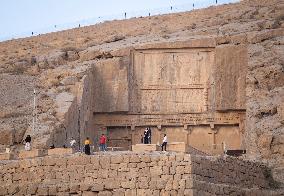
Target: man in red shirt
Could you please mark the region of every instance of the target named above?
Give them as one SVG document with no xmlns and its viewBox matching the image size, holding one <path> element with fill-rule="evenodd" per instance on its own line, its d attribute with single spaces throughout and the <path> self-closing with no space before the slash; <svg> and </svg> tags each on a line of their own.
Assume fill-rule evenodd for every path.
<svg viewBox="0 0 284 196">
<path fill-rule="evenodd" d="M 106 151 L 106 136 L 103 134 L 102 134 L 99 140 L 100 145 L 99 143 L 100 147 L 100 151 Z"/>
</svg>

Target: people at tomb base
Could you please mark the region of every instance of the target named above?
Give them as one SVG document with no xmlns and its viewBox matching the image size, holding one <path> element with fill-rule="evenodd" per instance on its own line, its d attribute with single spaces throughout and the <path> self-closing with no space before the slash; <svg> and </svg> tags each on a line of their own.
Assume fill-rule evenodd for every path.
<svg viewBox="0 0 284 196">
<path fill-rule="evenodd" d="M 149 132 L 147 127 L 144 132 L 144 144 L 148 144 L 149 142 L 148 143 L 149 139 Z"/>
<path fill-rule="evenodd" d="M 151 144 L 151 129 L 152 128 L 148 127 L 148 143 Z"/>
<path fill-rule="evenodd" d="M 76 141 L 72 136 L 70 143 L 71 148 L 75 150 L 76 150 Z"/>
<path fill-rule="evenodd" d="M 86 155 L 90 155 L 90 147 L 91 141 L 90 143 L 89 137 L 87 137 L 84 143 L 85 145 L 84 150 Z"/>
<path fill-rule="evenodd" d="M 167 141 L 168 143 L 166 134 L 164 134 L 163 142 L 161 146 L 163 152 L 164 148 L 165 150 L 166 152 Z"/>
<path fill-rule="evenodd" d="M 31 136 L 29 135 L 27 135 L 25 139 L 25 150 L 27 151 L 31 150 Z"/>
<path fill-rule="evenodd" d="M 151 131 L 150 127 L 147 127 L 144 132 L 144 136 L 143 141 L 144 139 L 144 144 L 151 144 Z"/>
<path fill-rule="evenodd" d="M 53 143 L 50 147 L 50 149 L 54 149 L 55 147 L 55 145 Z"/>
<path fill-rule="evenodd" d="M 106 151 L 106 136 L 103 134 L 102 134 L 99 140 L 100 151 Z"/>
</svg>

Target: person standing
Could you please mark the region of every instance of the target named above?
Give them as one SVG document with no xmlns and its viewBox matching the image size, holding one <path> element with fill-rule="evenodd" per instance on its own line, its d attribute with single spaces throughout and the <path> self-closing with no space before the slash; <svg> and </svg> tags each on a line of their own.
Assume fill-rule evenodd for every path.
<svg viewBox="0 0 284 196">
<path fill-rule="evenodd" d="M 148 143 L 151 144 L 151 129 L 152 128 L 148 127 Z"/>
<path fill-rule="evenodd" d="M 31 149 L 31 136 L 29 135 L 27 135 L 25 139 L 25 149 L 26 151 L 30 151 Z"/>
<path fill-rule="evenodd" d="M 106 151 L 106 136 L 103 134 L 102 134 L 99 140 L 100 144 L 100 151 Z"/>
<path fill-rule="evenodd" d="M 144 142 L 144 137 L 145 136 L 141 135 L 141 144 L 145 143 Z"/>
<path fill-rule="evenodd" d="M 76 141 L 72 136 L 70 143 L 71 148 L 75 151 L 76 151 Z"/>
<path fill-rule="evenodd" d="M 87 137 L 84 143 L 85 145 L 85 153 L 86 155 L 90 155 L 90 143 L 91 143 L 89 139 L 89 137 Z"/>
<path fill-rule="evenodd" d="M 163 142 L 161 146 L 162 150 L 162 152 L 164 148 L 162 147 L 165 147 L 165 151 L 166 151 L 167 141 L 167 137 L 165 133 L 164 135 Z"/>
<path fill-rule="evenodd" d="M 144 144 L 148 144 L 148 128 L 146 128 L 144 132 Z"/>
</svg>

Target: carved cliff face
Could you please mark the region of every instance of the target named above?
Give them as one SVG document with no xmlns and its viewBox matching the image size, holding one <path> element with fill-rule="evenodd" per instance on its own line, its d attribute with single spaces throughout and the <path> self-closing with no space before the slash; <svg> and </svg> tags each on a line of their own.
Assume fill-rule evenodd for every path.
<svg viewBox="0 0 284 196">
<path fill-rule="evenodd" d="M 242 143 L 242 137 L 244 130 L 245 108 L 245 78 L 247 66 L 247 45 L 236 45 L 216 46 L 215 39 L 206 38 L 197 40 L 154 44 L 136 48 L 131 51 L 131 55 L 123 57 L 131 59 L 130 61 L 123 61 L 118 59 L 104 62 L 94 66 L 95 77 L 94 102 L 93 113 L 94 111 L 93 125 L 108 127 L 110 145 L 121 145 L 129 149 L 131 144 L 141 143 L 140 136 L 145 127 L 151 126 L 153 130 L 152 143 L 160 143 L 163 132 L 167 133 L 171 142 L 184 142 L 208 153 L 223 153 L 224 143 L 227 149 L 240 149 L 245 147 Z M 125 132 L 127 136 L 121 137 Z M 132 132 L 126 127 L 131 127 Z"/>
</svg>

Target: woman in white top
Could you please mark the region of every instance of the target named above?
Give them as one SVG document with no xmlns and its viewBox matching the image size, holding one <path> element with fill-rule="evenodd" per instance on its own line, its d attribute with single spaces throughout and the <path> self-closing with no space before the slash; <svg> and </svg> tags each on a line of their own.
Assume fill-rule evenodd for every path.
<svg viewBox="0 0 284 196">
<path fill-rule="evenodd" d="M 161 148 L 162 146 L 162 152 L 164 148 L 165 146 L 165 150 L 166 152 L 167 141 L 167 137 L 165 133 L 164 135 L 163 142 Z"/>
<path fill-rule="evenodd" d="M 72 136 L 70 143 L 71 148 L 75 151 L 76 151 L 76 141 Z"/>
</svg>

